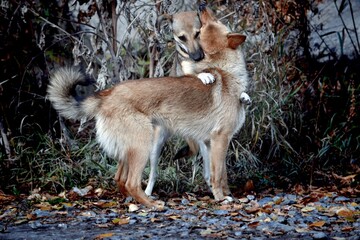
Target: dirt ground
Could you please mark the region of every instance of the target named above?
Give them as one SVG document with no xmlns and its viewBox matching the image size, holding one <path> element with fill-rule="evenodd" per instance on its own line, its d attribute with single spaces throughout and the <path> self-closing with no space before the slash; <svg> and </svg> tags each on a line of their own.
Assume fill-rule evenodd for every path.
<svg viewBox="0 0 360 240">
<path fill-rule="evenodd" d="M 353 196 L 342 196 L 337 193 L 317 189 L 308 194 L 279 193 L 273 194 L 251 195 L 237 199 L 233 202 L 216 202 L 209 197 L 197 197 L 193 194 L 186 194 L 182 197 L 166 199 L 166 208 L 162 211 L 153 211 L 136 204 L 120 202 L 116 199 L 87 199 L 81 198 L 74 201 L 59 201 L 60 198 L 50 200 L 33 202 L 28 200 L 5 202 L 6 196 L 3 196 L 3 201 L 0 219 L 1 234 L 0 239 L 145 239 L 206 239 L 210 238 L 239 239 L 275 239 L 287 239 L 291 238 L 312 239 L 360 239 L 360 198 Z M 6 198 L 11 201 L 10 196 Z"/>
</svg>

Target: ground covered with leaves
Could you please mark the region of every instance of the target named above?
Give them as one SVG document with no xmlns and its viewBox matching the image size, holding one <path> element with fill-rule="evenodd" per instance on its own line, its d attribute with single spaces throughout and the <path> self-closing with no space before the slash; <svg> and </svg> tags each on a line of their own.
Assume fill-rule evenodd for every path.
<svg viewBox="0 0 360 240">
<path fill-rule="evenodd" d="M 187 193 L 180 195 L 157 196 L 162 200 L 166 200 L 166 207 L 161 211 L 154 211 L 125 200 L 119 193 L 89 186 L 82 189 L 75 188 L 57 195 L 52 195 L 34 191 L 30 196 L 15 196 L 0 194 L 1 210 L 0 214 L 1 239 L 139 239 L 143 238 L 156 239 L 176 238 L 181 239 L 220 238 L 232 239 L 245 238 L 258 239 L 273 238 L 286 239 L 291 238 L 314 239 L 359 239 L 360 233 L 360 200 L 359 195 L 360 189 L 349 187 L 340 190 L 336 189 L 314 188 L 305 190 L 300 186 L 294 187 L 292 191 L 287 193 L 274 189 L 257 193 L 245 194 L 235 198 L 235 202 L 215 202 L 210 195 Z"/>
</svg>

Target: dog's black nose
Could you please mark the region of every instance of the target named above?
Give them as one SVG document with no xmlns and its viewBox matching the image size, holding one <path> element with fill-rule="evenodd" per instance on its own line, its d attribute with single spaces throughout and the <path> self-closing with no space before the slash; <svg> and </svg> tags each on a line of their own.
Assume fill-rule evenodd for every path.
<svg viewBox="0 0 360 240">
<path fill-rule="evenodd" d="M 198 50 L 198 51 L 192 53 L 192 52 L 189 53 L 189 57 L 193 60 L 196 61 L 200 61 L 204 58 L 204 54 L 202 50 Z"/>
</svg>

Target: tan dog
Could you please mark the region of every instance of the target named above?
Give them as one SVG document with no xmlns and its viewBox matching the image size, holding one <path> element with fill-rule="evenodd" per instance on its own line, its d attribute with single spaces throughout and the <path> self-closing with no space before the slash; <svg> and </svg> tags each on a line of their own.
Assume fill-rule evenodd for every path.
<svg viewBox="0 0 360 240">
<path fill-rule="evenodd" d="M 183 76 L 186 70 L 188 75 L 198 73 L 198 78 L 205 84 L 210 84 L 214 82 L 214 77 L 210 74 L 199 71 L 197 72 L 190 68 L 188 68 L 183 70 L 182 62 L 185 65 L 194 65 L 203 60 L 204 56 L 200 41 L 200 33 L 201 23 L 197 12 L 194 11 L 182 12 L 170 16 L 166 15 L 165 17 L 171 21 L 172 25 L 173 36 L 175 41 L 176 49 L 173 65 L 169 76 Z M 208 151 L 203 143 L 195 141 L 191 139 L 186 139 L 188 145 L 181 149 L 177 153 L 174 158 L 176 159 L 191 156 L 198 153 L 200 151 L 203 161 L 203 175 L 206 183 L 210 188 L 210 161 Z M 145 190 L 145 193 L 150 196 L 152 192 L 157 176 L 157 167 L 162 147 L 170 135 L 167 135 L 167 132 L 160 129 L 155 129 L 155 132 L 159 138 L 158 147 L 154 147 L 150 157 L 150 172 L 147 186 Z M 244 92 L 241 96 L 242 103 L 250 104 L 252 99 Z M 207 60 L 200 65 L 202 69 L 205 69 L 208 62 Z M 244 64 L 243 59 L 239 59 L 234 62 L 236 64 Z M 165 18 L 162 17 L 160 21 L 161 21 Z"/>
<path fill-rule="evenodd" d="M 145 79 L 122 82 L 110 89 L 97 92 L 92 95 L 79 98 L 76 94 L 76 88 L 80 85 L 87 85 L 85 77 L 79 71 L 69 68 L 58 69 L 52 77 L 48 89 L 48 96 L 54 107 L 64 117 L 78 119 L 85 117 L 95 117 L 97 138 L 101 146 L 109 155 L 119 160 L 117 173 L 115 179 L 121 191 L 131 196 L 137 201 L 149 207 L 163 208 L 164 202 L 151 200 L 141 188 L 142 173 L 152 151 L 158 140 L 157 135 L 154 130 L 158 125 L 162 131 L 174 133 L 204 143 L 210 157 L 211 181 L 212 192 L 216 200 L 222 200 L 228 192 L 225 159 L 229 143 L 232 137 L 241 127 L 245 120 L 245 109 L 244 104 L 240 102 L 241 94 L 246 89 L 247 79 L 245 64 L 242 54 L 237 48 L 246 38 L 242 35 L 229 33 L 224 25 L 216 21 L 206 9 L 201 12 L 201 19 L 203 26 L 200 34 L 201 44 L 206 55 L 206 63 L 197 65 L 193 67 L 185 66 L 186 71 L 203 71 L 202 67 L 210 65 L 215 69 L 208 69 L 216 78 L 215 84 L 205 85 L 195 77 L 190 75 L 182 77 L 167 77 L 155 79 Z M 224 68 L 225 72 L 217 67 Z"/>
<path fill-rule="evenodd" d="M 171 21 L 173 35 L 176 51 L 170 74 L 170 76 L 183 76 L 184 74 L 182 69 L 181 62 L 185 61 L 194 62 L 201 61 L 205 56 L 200 44 L 200 32 L 201 24 L 197 11 L 190 11 L 186 12 L 182 12 L 172 15 L 173 16 L 165 15 L 161 16 L 159 20 L 160 25 L 164 18 Z M 154 128 L 155 133 L 158 137 L 157 147 L 154 147 L 150 155 L 150 170 L 148 182 L 145 193 L 150 196 L 156 181 L 157 175 L 157 168 L 159 159 L 163 145 L 170 136 L 167 132 L 158 128 Z M 186 152 L 182 151 L 181 157 L 189 156 L 195 154 L 199 151 L 199 147 L 197 143 L 191 139 L 187 139 L 188 147 L 186 147 Z M 206 182 L 210 187 L 210 177 L 209 160 L 207 155 L 201 151 L 201 155 L 203 156 L 203 174 Z M 197 75 L 204 84 L 211 84 L 215 79 L 210 73 L 200 73 Z M 179 153 L 176 157 L 180 158 Z"/>
</svg>

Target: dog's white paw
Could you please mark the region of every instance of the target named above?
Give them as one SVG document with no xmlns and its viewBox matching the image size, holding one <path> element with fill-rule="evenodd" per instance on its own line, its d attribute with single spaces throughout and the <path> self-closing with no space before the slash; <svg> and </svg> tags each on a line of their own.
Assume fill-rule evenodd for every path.
<svg viewBox="0 0 360 240">
<path fill-rule="evenodd" d="M 240 97 L 240 101 L 243 103 L 247 105 L 250 105 L 252 102 L 250 97 L 247 93 L 243 92 L 242 92 Z"/>
<path fill-rule="evenodd" d="M 224 199 L 219 203 L 222 205 L 227 205 L 235 201 L 234 200 L 231 196 L 225 196 Z"/>
<path fill-rule="evenodd" d="M 215 81 L 215 77 L 210 73 L 201 73 L 196 76 L 204 83 L 202 84 L 210 84 L 214 82 Z"/>
</svg>

